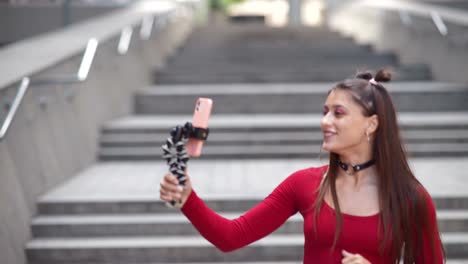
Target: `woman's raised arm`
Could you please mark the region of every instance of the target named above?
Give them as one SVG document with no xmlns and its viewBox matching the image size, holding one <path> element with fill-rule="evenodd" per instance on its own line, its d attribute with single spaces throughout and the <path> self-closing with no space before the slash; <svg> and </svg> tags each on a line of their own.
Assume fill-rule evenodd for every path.
<svg viewBox="0 0 468 264">
<path fill-rule="evenodd" d="M 187 190 L 175 197 L 183 199 L 182 211 L 200 233 L 205 238 L 222 251 L 227 252 L 243 247 L 271 233 L 283 224 L 287 219 L 298 211 L 297 209 L 295 196 L 291 182 L 293 177 L 291 176 L 285 180 L 268 196 L 260 203 L 238 218 L 232 220 L 221 216 L 209 208 L 197 195 L 191 188 L 190 179 L 188 179 L 186 187 L 190 189 L 188 193 L 188 197 L 184 198 Z M 167 192 L 161 195 L 162 200 L 169 200 L 172 198 Z M 167 189 L 167 183 L 161 183 L 161 188 Z M 177 195 L 177 186 L 174 190 Z M 170 176 L 168 180 L 173 180 Z"/>
</svg>

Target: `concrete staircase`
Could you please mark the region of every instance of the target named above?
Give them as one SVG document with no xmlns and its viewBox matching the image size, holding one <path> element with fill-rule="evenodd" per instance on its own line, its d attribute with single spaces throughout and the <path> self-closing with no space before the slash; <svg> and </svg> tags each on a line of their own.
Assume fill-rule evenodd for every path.
<svg viewBox="0 0 468 264">
<path fill-rule="evenodd" d="M 315 83 L 313 84 L 263 84 L 197 85 L 157 86 L 141 90 L 136 96 L 136 110 L 139 115 L 110 122 L 103 128 L 99 158 L 103 160 L 153 160 L 160 156 L 159 148 L 167 137 L 167 128 L 191 119 L 181 114 L 191 112 L 196 97 L 203 96 L 213 98 L 215 115 L 210 121 L 211 136 L 204 150 L 203 159 L 294 158 L 314 158 L 319 156 L 321 152 L 322 133 L 319 126 L 322 108 L 327 92 L 335 83 Z M 400 122 L 404 139 L 411 157 L 433 157 L 468 156 L 468 103 L 468 86 L 464 84 L 457 84 L 430 82 L 401 82 L 388 85 L 397 106 L 400 111 Z"/>
<path fill-rule="evenodd" d="M 323 29 L 269 29 L 257 26 L 225 26 L 197 29 L 180 53 L 164 68 L 155 73 L 156 86 L 144 88 L 135 96 L 135 115 L 111 121 L 103 125 L 98 158 L 101 162 L 82 175 L 45 195 L 38 203 L 39 215 L 31 221 L 34 238 L 26 247 L 30 264 L 157 263 L 301 263 L 303 251 L 302 217 L 292 216 L 285 225 L 268 237 L 236 252 L 222 253 L 206 242 L 179 212 L 167 209 L 157 198 L 158 181 L 167 168 L 160 158 L 160 147 L 166 138 L 171 127 L 189 121 L 195 99 L 201 95 L 215 99 L 214 115 L 210 121 L 211 133 L 201 160 L 190 161 L 192 175 L 202 175 L 194 185 L 210 207 L 231 219 L 238 216 L 256 204 L 286 176 L 294 171 L 292 165 L 315 166 L 321 153 L 320 113 L 326 93 L 335 82 L 352 75 L 358 66 L 374 69 L 390 65 L 396 69 L 399 81 L 388 86 L 399 110 L 399 120 L 408 149 L 419 175 L 435 174 L 429 179 L 422 177 L 422 181 L 434 195 L 440 228 L 450 263 L 468 263 L 468 195 L 463 191 L 465 170 L 468 159 L 468 86 L 463 84 L 432 82 L 429 68 L 423 65 L 400 65 L 394 54 L 375 54 L 369 46 L 357 46 L 350 40 Z M 99 197 L 104 187 L 110 195 Z M 266 175 L 257 175 L 256 168 Z M 453 164 L 444 169 L 443 164 Z"/>
<path fill-rule="evenodd" d="M 426 80 L 431 78 L 430 70 L 424 65 L 400 65 L 394 54 L 375 54 L 369 46 L 359 46 L 348 39 L 325 29 L 301 28 L 266 28 L 261 25 L 251 25 L 247 27 L 240 25 L 223 25 L 201 28 L 193 34 L 185 48 L 181 50 L 180 56 L 175 57 L 165 68 L 156 72 L 154 81 L 158 84 L 187 84 L 228 83 L 272 83 L 283 82 L 292 83 L 330 81 L 336 81 L 352 75 L 356 69 L 373 69 L 385 66 L 395 68 L 396 80 Z"/>
<path fill-rule="evenodd" d="M 33 263 L 147 263 L 178 262 L 257 262 L 293 261 L 297 263 L 301 262 L 303 247 L 303 236 L 302 231 L 303 219 L 298 215 L 293 216 L 279 229 L 271 235 L 248 247 L 232 253 L 222 253 L 209 245 L 180 213 L 168 210 L 162 203 L 151 200 L 130 202 L 110 201 L 98 203 L 94 202 L 39 202 L 40 217 L 34 219 L 32 225 L 34 234 L 37 238 L 28 245 L 28 255 Z M 435 198 L 438 209 L 439 223 L 448 256 L 452 258 L 467 258 L 468 240 L 467 228 L 468 222 L 468 199 Z M 221 212 L 224 217 L 235 218 L 261 200 L 255 199 L 226 199 L 208 201 L 208 206 Z"/>
<path fill-rule="evenodd" d="M 270 114 L 268 115 L 216 115 L 210 121 L 211 137 L 204 148 L 202 159 L 262 159 L 318 158 L 321 152 L 322 135 L 319 124 L 321 115 L 314 114 Z M 168 136 L 167 128 L 190 120 L 190 116 L 143 116 L 125 118 L 108 124 L 104 127 L 101 142 L 100 159 L 105 161 L 130 160 L 154 160 L 160 157 L 160 147 Z M 435 157 L 468 156 L 468 116 L 463 113 L 439 113 L 429 114 L 400 114 L 400 123 L 410 156 L 415 157 Z"/>
</svg>

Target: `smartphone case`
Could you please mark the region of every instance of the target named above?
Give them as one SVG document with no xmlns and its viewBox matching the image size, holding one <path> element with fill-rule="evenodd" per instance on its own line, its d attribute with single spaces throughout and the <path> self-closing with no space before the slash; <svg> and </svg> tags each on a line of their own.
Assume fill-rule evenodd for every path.
<svg viewBox="0 0 468 264">
<path fill-rule="evenodd" d="M 198 98 L 195 105 L 192 122 L 193 127 L 208 128 L 208 121 L 211 114 L 212 107 L 213 103 L 210 98 Z M 187 144 L 187 154 L 192 157 L 197 157 L 201 156 L 203 144 L 203 140 L 190 138 Z"/>
</svg>

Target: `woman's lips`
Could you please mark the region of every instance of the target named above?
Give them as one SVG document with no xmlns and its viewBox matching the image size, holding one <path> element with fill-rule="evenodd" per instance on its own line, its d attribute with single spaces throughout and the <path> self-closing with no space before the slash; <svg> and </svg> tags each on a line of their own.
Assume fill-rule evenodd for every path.
<svg viewBox="0 0 468 264">
<path fill-rule="evenodd" d="M 328 140 L 332 138 L 332 137 L 336 135 L 336 134 L 337 133 L 326 131 L 324 133 L 324 140 Z"/>
</svg>

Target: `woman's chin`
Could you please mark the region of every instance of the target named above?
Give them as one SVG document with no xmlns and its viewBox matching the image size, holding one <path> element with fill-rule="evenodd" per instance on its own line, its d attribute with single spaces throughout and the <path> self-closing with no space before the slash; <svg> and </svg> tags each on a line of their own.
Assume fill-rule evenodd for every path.
<svg viewBox="0 0 468 264">
<path fill-rule="evenodd" d="M 333 149 L 331 145 L 330 147 L 330 144 L 326 142 L 325 141 L 322 145 L 322 149 L 328 152 L 332 152 L 332 148 Z"/>
<path fill-rule="evenodd" d="M 330 153 L 336 153 L 340 152 L 340 148 L 337 148 L 337 146 L 329 143 L 330 142 L 324 142 L 322 145 L 322 150 L 324 150 Z"/>
</svg>

